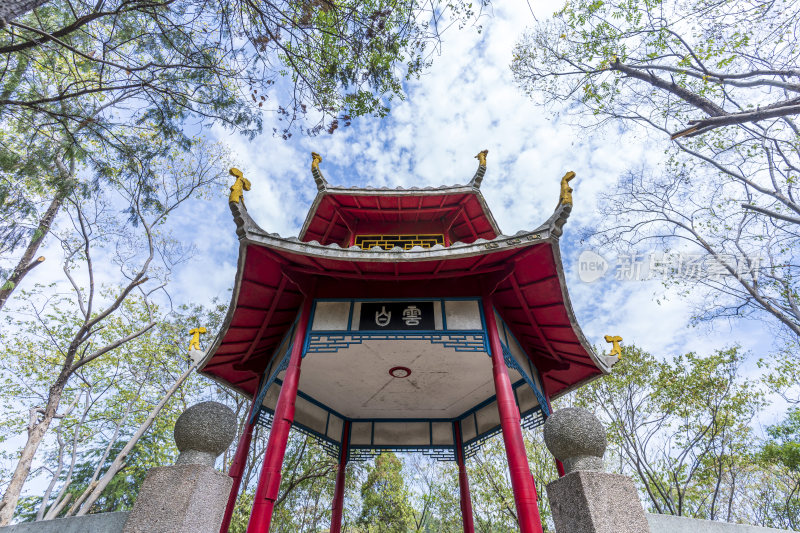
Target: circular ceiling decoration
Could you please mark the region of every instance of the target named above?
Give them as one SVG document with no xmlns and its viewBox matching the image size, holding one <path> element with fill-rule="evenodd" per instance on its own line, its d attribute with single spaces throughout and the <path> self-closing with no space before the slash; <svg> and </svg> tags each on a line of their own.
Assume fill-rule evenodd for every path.
<svg viewBox="0 0 800 533">
<path fill-rule="evenodd" d="M 411 370 L 409 368 L 401 366 L 390 368 L 389 373 L 392 377 L 399 378 L 406 378 L 411 374 Z"/>
</svg>

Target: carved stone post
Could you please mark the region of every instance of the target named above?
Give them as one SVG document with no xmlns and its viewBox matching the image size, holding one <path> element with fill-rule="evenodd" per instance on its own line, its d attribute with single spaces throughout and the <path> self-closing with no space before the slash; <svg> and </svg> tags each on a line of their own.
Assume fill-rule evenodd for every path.
<svg viewBox="0 0 800 533">
<path fill-rule="evenodd" d="M 547 420 L 544 427 L 544 438 L 549 451 L 564 464 L 565 475 L 547 486 L 547 492 L 557 533 L 644 533 L 650 531 L 647 520 L 632 478 L 622 475 L 603 472 L 603 457 L 606 447 L 605 429 L 600 421 L 589 411 L 579 408 L 567 408 L 555 412 Z"/>
<path fill-rule="evenodd" d="M 214 469 L 215 459 L 228 448 L 236 435 L 236 416 L 228 407 L 216 402 L 204 402 L 188 408 L 176 421 L 174 432 L 175 440 L 180 454 L 174 466 L 152 468 L 149 472 L 142 485 L 136 502 L 123 529 L 123 533 L 179 533 L 218 532 L 220 527 L 232 482 L 231 477 Z"/>
</svg>

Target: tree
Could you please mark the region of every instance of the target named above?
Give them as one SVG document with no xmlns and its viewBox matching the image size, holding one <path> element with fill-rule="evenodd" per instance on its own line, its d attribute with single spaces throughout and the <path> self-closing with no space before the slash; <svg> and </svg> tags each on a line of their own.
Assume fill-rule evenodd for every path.
<svg viewBox="0 0 800 533">
<path fill-rule="evenodd" d="M 409 481 L 409 500 L 412 516 L 410 531 L 419 532 L 458 531 L 461 527 L 461 519 L 459 505 L 458 471 L 454 462 L 441 462 L 420 453 L 409 453 L 404 459 L 404 468 L 405 476 Z"/>
<path fill-rule="evenodd" d="M 102 496 L 94 505 L 93 512 L 112 512 L 130 510 L 134 503 L 140 487 L 150 467 L 167 463 L 175 458 L 173 447 L 169 445 L 171 441 L 171 428 L 165 424 L 162 430 L 147 434 L 139 441 L 128 457 L 128 463 L 103 491 Z M 70 495 L 64 499 L 68 502 L 72 502 L 92 484 L 98 460 L 103 459 L 103 449 L 98 446 L 85 450 L 81 456 L 82 460 L 76 464 L 66 491 Z M 23 521 L 41 520 L 38 510 L 47 507 L 42 496 L 21 497 L 16 517 Z M 128 442 L 116 441 L 110 450 L 112 455 L 117 455 Z M 111 466 L 109 457 L 105 457 L 106 462 L 100 466 L 104 468 Z M 66 477 L 59 480 L 66 481 Z"/>
<path fill-rule="evenodd" d="M 367 477 L 361 487 L 362 511 L 358 521 L 359 526 L 366 532 L 373 533 L 407 533 L 412 520 L 412 511 L 409 504 L 409 496 L 402 472 L 403 465 L 393 452 L 384 452 L 375 459 L 374 465 L 368 472 Z"/>
<path fill-rule="evenodd" d="M 498 434 L 486 440 L 468 464 L 469 477 L 476 530 L 486 533 L 497 532 L 511 532 L 519 530 L 516 507 L 510 481 L 506 451 L 502 437 Z M 546 485 L 557 478 L 555 462 L 543 442 L 542 427 L 526 430 L 523 434 L 529 464 L 539 498 L 538 503 L 544 533 L 553 532 L 550 509 L 544 493 Z"/>
<path fill-rule="evenodd" d="M 633 346 L 624 346 L 622 359 L 614 368 L 614 372 L 577 391 L 577 405 L 593 409 L 607 427 L 611 449 L 606 458 L 623 473 L 633 475 L 653 512 L 714 520 L 736 521 L 740 495 L 744 489 L 754 436 L 750 425 L 755 415 L 764 404 L 763 391 L 738 374 L 743 357 L 737 348 L 720 350 L 706 357 L 690 353 L 663 362 Z"/>
<path fill-rule="evenodd" d="M 39 264 L 35 259 L 65 201 L 76 194 L 89 194 L 91 189 L 80 175 L 93 173 L 94 187 L 104 187 L 121 173 L 130 172 L 129 179 L 149 175 L 139 171 L 151 159 L 162 158 L 177 149 L 191 150 L 197 141 L 181 129 L 185 119 L 218 119 L 231 127 L 241 129 L 258 128 L 258 117 L 242 99 L 233 97 L 230 88 L 218 82 L 227 71 L 216 66 L 221 58 L 193 45 L 187 38 L 203 22 L 184 17 L 185 26 L 167 25 L 171 18 L 186 16 L 185 8 L 169 2 L 119 2 L 115 5 L 66 1 L 49 3 L 35 13 L 12 22 L 0 31 L 0 203 L 4 225 L 0 250 L 8 259 L 20 247 L 24 252 L 3 274 L 5 282 L 0 290 L 0 308 L 31 268 Z"/>
<path fill-rule="evenodd" d="M 9 0 L 0 7 L 0 27 L 4 26 L 8 21 L 37 7 L 48 0 Z"/>
<path fill-rule="evenodd" d="M 186 321 L 172 317 L 116 348 L 113 359 L 100 359 L 75 371 L 76 378 L 64 387 L 62 398 L 69 401 L 67 407 L 58 415 L 54 429 L 56 441 L 42 439 L 43 451 L 48 452 L 38 471 L 50 475 L 50 482 L 37 504 L 32 517 L 39 520 L 86 513 L 100 497 L 102 507 L 108 507 L 108 491 L 137 488 L 147 468 L 159 464 L 156 459 L 170 456 L 174 450 L 170 433 L 172 425 L 186 403 L 175 400 L 176 394 L 197 364 L 186 362 Z M 49 338 L 34 333 L 42 324 L 41 320 L 28 318 L 16 321 L 12 328 L 14 337 L 2 335 L 7 357 L 2 364 L 4 383 L 0 396 L 8 402 L 43 400 L 46 386 L 54 371 Z M 147 306 L 141 298 L 128 298 L 119 315 L 105 322 L 96 342 L 127 336 L 158 310 Z M 50 336 L 68 332 L 75 322 L 72 310 L 65 306 L 46 322 Z M 11 435 L 22 433 L 27 417 L 9 417 L 5 430 Z M 127 476 L 138 471 L 128 483 L 115 476 L 123 470 Z M 162 442 L 160 449 L 149 431 L 152 426 Z M 148 453 L 136 448 L 143 438 Z M 35 407 L 30 414 L 35 419 L 42 411 Z M 153 461 L 142 464 L 134 463 L 148 457 Z M 121 504 L 136 495 L 134 490 Z"/>
<path fill-rule="evenodd" d="M 486 533 L 495 531 L 499 533 L 512 532 L 519 529 L 514 499 L 511 487 L 503 440 L 498 435 L 485 441 L 471 461 L 474 467 L 469 469 L 475 526 L 477 530 Z"/>
<path fill-rule="evenodd" d="M 192 131 L 216 123 L 252 136 L 261 131 L 263 105 L 271 107 L 285 125 L 279 133 L 288 139 L 295 128 L 310 135 L 348 125 L 355 116 L 387 114 L 391 100 L 403 97 L 402 80 L 418 75 L 429 62 L 430 46 L 439 43 L 438 20 L 448 10 L 465 20 L 475 16 L 468 2 L 457 0 L 429 3 L 416 0 L 352 0 L 261 3 L 244 0 L 111 0 L 98 3 L 85 0 L 52 0 L 33 12 L 0 25 L 0 217 L 7 224 L 0 232 L 0 253 L 23 249 L 22 256 L 0 273 L 6 281 L 0 289 L 0 308 L 30 270 L 39 264 L 37 253 L 63 203 L 77 189 L 76 172 L 92 169 L 101 187 L 108 178 L 108 160 L 138 159 L 143 162 L 166 154 L 166 147 L 192 149 Z"/>
<path fill-rule="evenodd" d="M 26 298 L 26 310 L 18 314 L 38 323 L 28 338 L 15 336 L 3 340 L 23 351 L 20 342 L 32 344 L 32 353 L 39 357 L 38 363 L 19 357 L 11 360 L 12 365 L 26 362 L 37 376 L 32 391 L 25 382 L 16 385 L 24 391 L 20 397 L 30 400 L 26 440 L 10 482 L 3 496 L 0 512 L 0 524 L 7 524 L 12 516 L 35 456 L 52 422 L 63 415 L 58 411 L 71 383 L 97 363 L 148 332 L 158 323 L 158 310 L 153 301 L 154 295 L 164 292 L 172 267 L 187 258 L 191 251 L 160 232 L 160 228 L 181 204 L 206 192 L 222 178 L 221 163 L 224 155 L 210 149 L 189 158 L 176 157 L 151 161 L 136 172 L 110 174 L 115 186 L 113 190 L 97 191 L 89 198 L 74 194 L 67 200 L 72 226 L 59 235 L 65 255 L 63 267 L 68 295 L 52 290 L 38 298 Z M 111 257 L 111 263 L 118 267 L 118 283 L 103 290 L 98 284 L 97 256 Z M 121 205 L 127 206 L 128 219 L 120 220 L 117 209 Z M 137 297 L 141 303 L 138 313 L 131 312 L 131 301 Z M 25 373 L 11 371 L 6 376 L 12 381 Z M 104 277 L 113 276 L 105 267 Z M 157 168 L 157 175 L 148 173 Z"/>
<path fill-rule="evenodd" d="M 276 532 L 317 531 L 327 526 L 330 520 L 330 503 L 332 499 L 338 461 L 327 454 L 317 440 L 294 430 L 290 435 L 282 469 L 283 475 L 271 527 Z M 237 502 L 230 528 L 230 533 L 245 533 L 252 508 L 257 479 L 269 433 L 260 431 L 261 427 L 257 425 L 252 444 L 252 449 L 243 481 L 244 489 Z M 355 522 L 353 506 L 359 506 L 358 487 L 362 481 L 363 465 L 356 462 L 348 465 L 345 488 L 347 504 L 343 524 L 343 531 L 348 531 L 348 524 Z"/>
<path fill-rule="evenodd" d="M 665 272 L 672 281 L 707 289 L 712 298 L 697 313 L 698 320 L 766 312 L 794 343 L 800 335 L 800 307 L 798 297 L 798 225 L 800 221 L 797 180 L 800 169 L 800 131 L 793 117 L 800 112 L 800 74 L 796 62 L 800 45 L 792 36 L 798 14 L 797 4 L 726 0 L 679 2 L 671 0 L 636 2 L 576 0 L 523 36 L 516 47 L 512 67 L 516 79 L 528 94 L 544 104 L 564 103 L 590 127 L 607 125 L 653 132 L 667 153 L 662 170 L 634 169 L 605 200 L 602 225 L 596 233 L 597 243 L 636 247 L 649 240 L 698 255 L 691 265 L 674 265 Z"/>
<path fill-rule="evenodd" d="M 800 410 L 793 408 L 788 411 L 784 421 L 768 428 L 769 439 L 765 442 L 758 456 L 760 466 L 773 474 L 773 480 L 761 486 L 759 502 L 765 507 L 761 523 L 768 526 L 796 530 L 800 527 Z"/>
<path fill-rule="evenodd" d="M 283 472 L 279 494 L 275 509 L 274 526 L 275 531 L 289 533 L 295 531 L 316 531 L 330 521 L 330 502 L 332 498 L 334 481 L 338 462 L 326 453 L 314 438 L 297 433 L 290 440 L 282 468 Z"/>
<path fill-rule="evenodd" d="M 32 521 L 93 512 L 106 512 L 130 509 L 149 468 L 171 463 L 177 455 L 172 436 L 174 422 L 183 410 L 209 387 L 194 371 L 197 361 L 188 361 L 186 352 L 188 324 L 203 324 L 213 329 L 221 323 L 226 308 L 218 304 L 210 308 L 184 306 L 171 313 L 146 333 L 126 343 L 114 352 L 114 359 L 100 359 L 79 372 L 78 378 L 64 390 L 64 397 L 75 397 L 51 431 L 56 434 L 56 441 L 45 439 L 41 450 L 47 454 L 38 469 L 41 478 L 48 474 L 51 480 L 43 494 L 21 499 L 16 517 Z M 41 326 L 38 320 L 28 320 L 14 328 L 16 336 L 26 340 L 6 343 L 8 360 L 14 361 L 15 368 L 6 363 L 5 370 L 26 369 L 21 363 L 28 363 L 28 369 L 7 380 L 0 393 L 0 398 L 13 402 L 27 392 L 39 388 L 33 368 L 42 366 L 40 353 L 48 349 L 47 342 L 36 341 L 32 331 Z M 126 303 L 128 317 L 139 315 L 144 321 L 149 314 L 141 299 L 133 298 Z M 105 324 L 108 337 L 123 336 L 131 327 L 119 319 Z M 18 435 L 22 420 L 12 418 L 1 434 Z"/>
</svg>

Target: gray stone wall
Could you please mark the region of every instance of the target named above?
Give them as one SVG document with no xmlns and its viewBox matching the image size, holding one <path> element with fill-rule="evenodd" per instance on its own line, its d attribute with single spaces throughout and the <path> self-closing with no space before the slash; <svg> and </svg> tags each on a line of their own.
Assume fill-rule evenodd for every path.
<svg viewBox="0 0 800 533">
<path fill-rule="evenodd" d="M 0 528 L 0 533 L 121 533 L 129 512 L 113 512 L 43 521 L 23 523 Z"/>
<path fill-rule="evenodd" d="M 755 526 L 712 521 L 695 519 L 670 515 L 648 514 L 647 518 L 650 528 L 650 533 L 791 533 L 787 530 L 782 530 Z"/>
</svg>

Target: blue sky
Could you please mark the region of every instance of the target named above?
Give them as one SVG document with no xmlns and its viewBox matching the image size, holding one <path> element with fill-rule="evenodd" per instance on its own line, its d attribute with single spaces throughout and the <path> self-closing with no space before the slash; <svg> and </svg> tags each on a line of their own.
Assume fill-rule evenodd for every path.
<svg viewBox="0 0 800 533">
<path fill-rule="evenodd" d="M 612 186 L 624 170 L 647 160 L 656 165 L 665 141 L 630 132 L 583 130 L 559 120 L 526 98 L 515 85 L 509 67 L 515 39 L 535 20 L 525 3 L 496 5 L 481 20 L 484 30 L 450 28 L 445 35 L 442 52 L 422 78 L 407 84 L 408 98 L 394 105 L 389 119 L 361 119 L 333 134 L 309 138 L 296 135 L 287 141 L 264 134 L 252 141 L 216 129 L 212 133 L 230 147 L 234 162 L 254 184 L 245 197 L 250 213 L 265 230 L 296 236 L 316 191 L 309 169 L 312 149 L 324 157 L 321 169 L 330 183 L 338 185 L 419 186 L 467 183 L 475 171 L 477 151 L 489 149 L 488 170 L 481 188 L 504 234 L 536 227 L 551 214 L 558 198 L 560 177 L 568 170 L 574 170 L 575 207 L 562 238 L 563 256 L 573 304 L 589 340 L 604 347 L 603 334 L 614 333 L 659 355 L 691 350 L 706 351 L 736 342 L 753 351 L 770 342 L 760 325 L 753 322 L 719 323 L 713 328 L 686 328 L 692 311 L 690 302 L 670 295 L 659 306 L 655 296 L 665 296 L 659 282 L 616 282 L 607 274 L 605 281 L 587 285 L 578 279 L 575 268 L 579 252 L 587 247 L 578 238 L 597 222 L 597 195 Z M 199 246 L 197 259 L 183 269 L 176 281 L 190 289 L 182 296 L 205 299 L 215 296 L 228 300 L 227 290 L 233 278 L 237 251 L 233 222 L 222 197 L 196 219 L 194 240 Z M 557 4 L 536 3 L 535 14 L 540 19 L 554 12 Z M 266 115 L 266 131 L 270 131 L 272 116 Z"/>
<path fill-rule="evenodd" d="M 597 196 L 612 187 L 625 170 L 645 163 L 657 165 L 666 139 L 648 137 L 645 133 L 582 129 L 561 120 L 526 98 L 513 82 L 510 66 L 514 42 L 535 19 L 530 7 L 522 2 L 496 3 L 481 19 L 483 29 L 451 27 L 445 34 L 441 53 L 420 79 L 407 83 L 407 99 L 395 103 L 388 119 L 365 118 L 354 120 L 352 127 L 310 138 L 295 134 L 288 142 L 269 133 L 281 125 L 265 107 L 265 133 L 252 141 L 219 128 L 209 130 L 207 135 L 230 148 L 232 161 L 253 184 L 245 199 L 250 213 L 263 229 L 286 236 L 297 235 L 317 190 L 310 173 L 310 151 L 323 155 L 322 171 L 331 184 L 347 186 L 430 186 L 468 183 L 476 168 L 475 154 L 488 148 L 488 169 L 481 189 L 504 234 L 535 228 L 549 217 L 558 201 L 560 177 L 568 170 L 575 170 L 573 211 L 561 240 L 568 289 L 579 322 L 590 342 L 607 352 L 604 334 L 622 335 L 624 344 L 633 343 L 661 358 L 689 351 L 705 353 L 737 343 L 751 353 L 745 371 L 754 379 L 758 373 L 754 363 L 772 349 L 773 339 L 768 327 L 752 319 L 688 327 L 693 305 L 702 304 L 701 296 L 685 298 L 664 291 L 659 282 L 616 282 L 611 272 L 598 283 L 582 283 L 577 274 L 577 255 L 592 246 L 580 242 L 580 236 L 598 224 Z M 174 303 L 210 303 L 214 297 L 228 303 L 236 269 L 238 243 L 227 200 L 228 190 L 221 187 L 211 199 L 193 204 L 176 213 L 169 225 L 176 238 L 195 245 L 194 258 L 174 271 L 170 289 Z M 27 277 L 26 286 L 62 279 L 60 246 L 51 241 L 42 252 L 49 259 Z M 760 420 L 762 424 L 774 423 L 785 412 L 785 404 L 777 399 Z M 560 7 L 554 2 L 535 2 L 534 13 L 541 20 Z M 12 438 L 3 445 L 8 450 L 22 443 Z M 31 481 L 27 490 L 39 490 L 38 481 Z M 617 254 L 598 250 L 611 260 Z"/>
<path fill-rule="evenodd" d="M 207 133 L 230 148 L 233 162 L 254 185 L 245 197 L 250 214 L 266 230 L 286 236 L 296 235 L 316 192 L 309 168 L 312 149 L 324 157 L 321 168 L 329 182 L 336 185 L 411 186 L 466 184 L 476 169 L 475 153 L 488 148 L 488 169 L 481 189 L 504 234 L 534 228 L 548 218 L 557 203 L 560 177 L 568 170 L 576 171 L 574 209 L 561 241 L 568 286 L 577 317 L 589 341 L 606 350 L 604 334 L 617 334 L 660 357 L 693 350 L 703 353 L 737 343 L 750 352 L 753 364 L 773 343 L 768 329 L 756 321 L 721 322 L 696 328 L 687 327 L 695 301 L 665 293 L 658 282 L 615 282 L 612 274 L 593 284 L 581 283 L 576 271 L 578 254 L 589 246 L 580 242 L 580 236 L 598 223 L 597 195 L 612 187 L 624 170 L 645 162 L 657 165 L 665 140 L 634 132 L 621 133 L 610 127 L 602 131 L 582 129 L 555 118 L 552 111 L 536 106 L 515 86 L 510 69 L 514 42 L 536 17 L 542 20 L 559 7 L 557 3 L 538 2 L 532 7 L 522 2 L 494 5 L 481 19 L 482 33 L 471 27 L 452 27 L 445 33 L 441 53 L 420 79 L 407 83 L 407 99 L 395 103 L 388 119 L 364 118 L 355 120 L 353 126 L 311 138 L 295 135 L 288 141 L 270 135 L 277 117 L 265 108 L 265 134 L 251 140 L 216 127 Z M 215 296 L 227 303 L 235 273 L 238 246 L 224 188 L 214 198 L 178 212 L 170 225 L 178 238 L 195 243 L 196 255 L 174 273 L 171 288 L 174 301 L 208 303 Z M 25 283 L 46 282 L 59 276 L 60 261 L 54 259 L 34 271 Z M 46 252 L 55 256 L 61 251 L 52 248 Z"/>
</svg>

